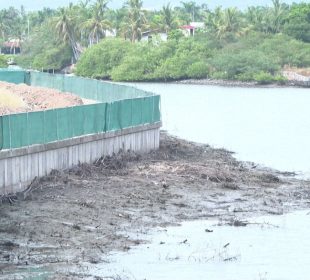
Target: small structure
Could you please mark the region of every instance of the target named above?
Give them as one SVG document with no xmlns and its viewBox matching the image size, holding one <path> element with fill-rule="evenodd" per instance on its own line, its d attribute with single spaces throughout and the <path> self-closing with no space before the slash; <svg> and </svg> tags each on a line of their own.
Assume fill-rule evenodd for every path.
<svg viewBox="0 0 310 280">
<path fill-rule="evenodd" d="M 1 48 L 1 53 L 6 54 L 19 54 L 21 51 L 21 40 L 19 39 L 11 39 L 5 42 L 4 42 Z"/>
<path fill-rule="evenodd" d="M 153 30 L 149 30 L 144 32 L 142 32 L 141 41 L 146 41 L 151 42 L 154 37 L 158 37 L 163 41 L 167 41 L 168 36 L 166 32 L 162 32 L 161 30 L 157 29 Z"/>
<path fill-rule="evenodd" d="M 112 38 L 116 37 L 116 32 L 117 34 L 116 29 L 112 29 L 110 30 L 106 30 L 105 33 L 105 37 L 112 37 Z"/>
<path fill-rule="evenodd" d="M 188 25 L 179 26 L 182 31 L 184 35 L 184 36 L 188 37 L 193 36 L 195 35 L 195 31 L 198 29 L 203 29 L 205 26 L 204 22 L 192 22 Z"/>
</svg>

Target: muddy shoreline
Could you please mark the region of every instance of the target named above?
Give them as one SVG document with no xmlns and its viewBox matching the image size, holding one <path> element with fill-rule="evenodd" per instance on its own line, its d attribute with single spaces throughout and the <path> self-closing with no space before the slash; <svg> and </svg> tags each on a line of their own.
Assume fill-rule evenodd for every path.
<svg viewBox="0 0 310 280">
<path fill-rule="evenodd" d="M 145 241 L 129 238 L 129 233 L 145 231 L 155 227 L 165 227 L 189 220 L 220 219 L 227 222 L 243 220 L 250 217 L 264 215 L 280 215 L 294 210 L 310 208 L 310 182 L 296 179 L 293 174 L 260 167 L 252 163 L 237 161 L 229 151 L 185 141 L 162 133 L 160 149 L 143 156 L 128 152 L 99 160 L 91 165 L 84 164 L 65 171 L 53 171 L 49 176 L 36 180 L 26 192 L 10 197 L 2 197 L 0 207 L 0 279 L 19 279 L 40 273 L 48 279 L 102 279 L 94 272 L 87 270 L 88 265 L 106 262 L 109 252 L 116 250 L 126 251 Z"/>
<path fill-rule="evenodd" d="M 185 79 L 187 80 L 183 80 L 172 82 L 170 82 L 176 84 L 197 85 L 209 85 L 227 87 L 234 87 L 255 88 L 278 88 L 291 87 L 304 88 L 308 88 L 310 87 L 310 83 L 308 82 L 307 84 L 303 82 L 297 81 L 291 81 L 293 80 L 283 82 L 283 84 L 275 83 L 265 84 L 261 84 L 257 82 L 245 82 L 234 80 L 227 80 L 207 79 Z"/>
</svg>

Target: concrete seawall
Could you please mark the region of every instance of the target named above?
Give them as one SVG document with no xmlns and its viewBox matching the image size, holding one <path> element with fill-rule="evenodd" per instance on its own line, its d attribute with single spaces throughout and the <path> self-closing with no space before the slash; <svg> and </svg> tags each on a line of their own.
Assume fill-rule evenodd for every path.
<svg viewBox="0 0 310 280">
<path fill-rule="evenodd" d="M 25 190 L 30 183 L 37 177 L 48 175 L 53 169 L 66 169 L 74 166 L 80 163 L 90 163 L 101 157 L 117 153 L 121 150 L 128 150 L 140 152 L 146 152 L 159 148 L 159 131 L 162 123 L 160 122 L 154 124 L 144 125 L 118 130 L 72 138 L 61 141 L 8 150 L 4 150 L 0 151 L 0 195 L 18 192 Z"/>
</svg>

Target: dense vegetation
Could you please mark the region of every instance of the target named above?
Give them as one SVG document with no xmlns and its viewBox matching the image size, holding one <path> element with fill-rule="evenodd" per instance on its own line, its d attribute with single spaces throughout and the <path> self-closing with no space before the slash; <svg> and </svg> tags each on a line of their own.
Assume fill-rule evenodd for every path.
<svg viewBox="0 0 310 280">
<path fill-rule="evenodd" d="M 260 82 L 283 81 L 281 70 L 285 66 L 310 67 L 310 4 L 306 3 L 288 5 L 277 0 L 272 0 L 270 7 L 250 7 L 243 12 L 235 8 L 209 10 L 207 5 L 198 5 L 194 2 L 181 2 L 183 6 L 177 7 L 165 6 L 159 11 L 146 11 L 141 0 L 128 0 L 121 9 L 110 10 L 106 0 L 85 0 L 76 5 L 71 4 L 67 7 L 56 10 L 44 9 L 40 11 L 27 13 L 24 9 L 18 10 L 11 8 L 0 11 L 0 34 L 2 42 L 15 37 L 22 40 L 22 54 L 16 57 L 17 63 L 27 68 L 44 69 L 60 69 L 76 61 L 76 74 L 84 76 L 122 81 L 163 80 L 173 80 L 189 78 L 198 78 L 235 79 L 245 81 L 255 80 Z M 204 22 L 205 27 L 195 31 L 195 37 L 184 37 L 179 27 L 193 21 Z M 166 43 L 159 38 L 153 35 L 151 42 L 140 42 L 143 32 L 154 29 L 157 33 L 165 32 L 169 35 Z M 115 38 L 105 38 L 112 32 Z"/>
<path fill-rule="evenodd" d="M 306 67 L 310 65 L 310 44 L 299 41 L 283 34 L 269 35 L 253 32 L 241 38 L 237 41 L 223 44 L 217 39 L 211 39 L 204 35 L 200 35 L 193 38 L 182 38 L 178 40 L 168 40 L 168 42 L 131 44 L 121 39 L 105 39 L 97 45 L 87 50 L 81 57 L 77 65 L 76 73 L 82 76 L 112 79 L 117 81 L 170 80 L 211 77 L 217 79 L 235 79 L 245 81 L 255 80 L 259 82 L 274 81 L 284 81 L 279 72 L 286 65 L 293 65 L 299 67 Z"/>
</svg>

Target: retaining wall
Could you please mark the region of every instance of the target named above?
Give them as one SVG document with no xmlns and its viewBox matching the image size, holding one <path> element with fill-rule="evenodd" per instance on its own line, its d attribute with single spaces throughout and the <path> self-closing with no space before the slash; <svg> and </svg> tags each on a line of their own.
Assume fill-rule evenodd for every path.
<svg viewBox="0 0 310 280">
<path fill-rule="evenodd" d="M 47 87 L 74 93 L 83 98 L 98 100 L 97 104 L 78 106 L 59 109 L 0 116 L 0 195 L 22 191 L 37 177 L 46 176 L 52 169 L 67 169 L 79 163 L 90 163 L 101 157 L 113 154 L 123 150 L 130 150 L 138 152 L 146 152 L 159 148 L 159 132 L 161 124 L 160 107 L 160 97 L 152 93 L 143 91 L 135 88 L 88 79 L 34 72 L 24 72 L 24 79 L 21 75 L 22 71 L 16 72 L 12 71 L 8 72 L 9 77 L 5 77 L 4 72 L 0 72 L 0 79 L 17 83 L 23 82 L 31 85 Z"/>
<path fill-rule="evenodd" d="M 35 178 L 47 175 L 54 169 L 67 169 L 79 163 L 91 163 L 103 156 L 111 155 L 122 150 L 130 150 L 138 152 L 147 152 L 159 148 L 159 132 L 161 123 L 152 124 L 134 127 L 116 131 L 102 133 L 94 135 L 83 136 L 52 143 L 32 146 L 10 150 L 6 150 L 0 151 L 0 194 L 8 194 L 23 191 Z"/>
</svg>

